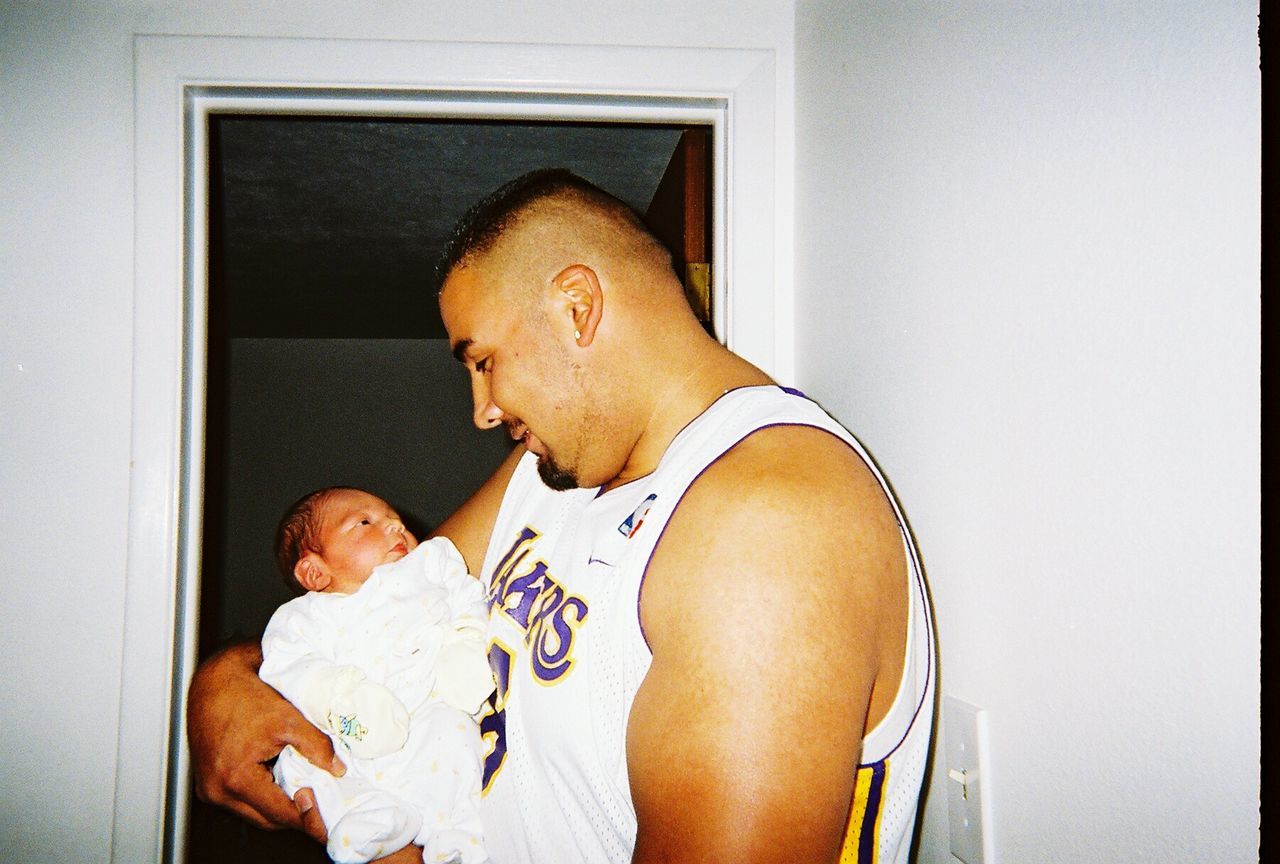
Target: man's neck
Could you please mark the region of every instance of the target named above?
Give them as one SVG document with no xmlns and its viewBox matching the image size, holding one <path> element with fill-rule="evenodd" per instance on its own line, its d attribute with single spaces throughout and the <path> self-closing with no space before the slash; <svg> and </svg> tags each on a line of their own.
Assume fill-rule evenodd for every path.
<svg viewBox="0 0 1280 864">
<path fill-rule="evenodd" d="M 717 345 L 715 351 L 707 352 L 689 362 L 687 367 L 665 377 L 669 383 L 655 387 L 650 413 L 622 471 L 604 487 L 607 491 L 653 472 L 672 441 L 686 426 L 704 412 L 725 393 L 734 388 L 774 383 L 767 375 L 746 361 Z"/>
</svg>

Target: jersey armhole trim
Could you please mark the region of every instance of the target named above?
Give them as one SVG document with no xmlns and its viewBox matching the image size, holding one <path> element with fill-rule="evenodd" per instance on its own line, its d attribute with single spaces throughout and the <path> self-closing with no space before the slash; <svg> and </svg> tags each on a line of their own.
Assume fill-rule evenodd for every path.
<svg viewBox="0 0 1280 864">
<path fill-rule="evenodd" d="M 731 443 L 697 472 L 685 486 L 662 527 L 646 559 L 637 590 L 636 603 L 636 615 L 637 625 L 646 649 L 652 657 L 652 649 L 645 631 L 640 612 L 640 604 L 652 559 L 673 518 L 691 487 L 700 479 L 702 475 L 742 442 L 759 432 L 774 428 L 787 427 L 811 428 L 822 431 L 849 447 L 857 455 L 862 458 L 855 448 L 833 431 L 812 423 L 785 421 L 765 424 L 749 431 Z"/>
</svg>

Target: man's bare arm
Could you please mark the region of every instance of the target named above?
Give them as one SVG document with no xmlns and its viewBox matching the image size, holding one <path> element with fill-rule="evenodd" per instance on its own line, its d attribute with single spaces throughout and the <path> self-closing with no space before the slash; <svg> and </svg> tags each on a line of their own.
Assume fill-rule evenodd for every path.
<svg viewBox="0 0 1280 864">
<path fill-rule="evenodd" d="M 461 507 L 431 532 L 431 536 L 447 536 L 459 550 L 471 573 L 478 575 L 506 488 L 518 462 L 526 451 L 523 445 L 518 445 L 493 474 Z"/>
<path fill-rule="evenodd" d="M 863 735 L 887 711 L 900 678 L 907 609 L 907 587 L 902 542 L 887 499 L 863 464 L 842 442 L 817 429 L 781 428 L 757 433 L 730 452 L 695 483 L 673 517 L 650 566 L 641 600 L 643 625 L 653 652 L 653 663 L 632 707 L 628 729 L 628 769 L 638 822 L 635 862 L 720 861 L 834 861 L 843 838 Z"/>
</svg>

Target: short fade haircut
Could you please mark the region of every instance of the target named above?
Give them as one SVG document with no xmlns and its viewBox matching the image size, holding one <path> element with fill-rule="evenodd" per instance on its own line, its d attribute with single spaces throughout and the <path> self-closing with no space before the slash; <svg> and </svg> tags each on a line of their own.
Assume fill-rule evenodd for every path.
<svg viewBox="0 0 1280 864">
<path fill-rule="evenodd" d="M 540 201 L 554 197 L 570 197 L 594 206 L 633 226 L 647 236 L 651 233 L 630 206 L 581 177 L 563 168 L 548 168 L 531 171 L 507 182 L 470 208 L 457 223 L 437 265 L 437 286 L 442 289 L 444 281 L 453 270 L 490 250 L 499 238 L 530 207 Z"/>
<path fill-rule="evenodd" d="M 298 499 L 285 511 L 276 528 L 274 550 L 277 567 L 286 582 L 292 589 L 306 591 L 293 574 L 295 565 L 308 552 L 322 553 L 319 538 L 321 527 L 320 513 L 323 507 L 334 494 L 341 491 L 362 491 L 348 486 L 332 486 L 312 491 Z"/>
</svg>

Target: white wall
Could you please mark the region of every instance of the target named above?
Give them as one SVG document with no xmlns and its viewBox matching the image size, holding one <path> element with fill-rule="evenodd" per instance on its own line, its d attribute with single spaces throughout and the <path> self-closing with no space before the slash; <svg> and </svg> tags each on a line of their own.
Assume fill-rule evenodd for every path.
<svg viewBox="0 0 1280 864">
<path fill-rule="evenodd" d="M 133 263 L 133 34 L 195 34 L 766 48 L 778 52 L 778 173 L 787 189 L 791 158 L 792 6 L 762 0 L 654 0 L 641 4 L 616 0 L 553 3 L 401 2 L 366 0 L 345 3 L 115 2 L 7 2 L 0 4 L 0 276 L 0 494 L 0 575 L 6 622 L 0 631 L 5 699 L 0 700 L 0 836 L 6 859 L 44 860 L 49 836 L 85 862 L 109 860 L 117 725 L 131 723 L 119 710 L 130 455 Z"/>
<path fill-rule="evenodd" d="M 991 711 L 997 847 L 1003 861 L 1250 860 L 1256 853 L 1258 578 L 1258 88 L 1255 7 L 1185 0 L 1160 4 L 806 3 L 797 10 L 798 381 L 861 434 L 896 483 L 924 549 L 943 639 L 943 689 Z M 108 3 L 0 3 L 0 501 L 0 595 L 4 601 L 0 766 L 0 833 L 7 858 L 42 860 L 48 835 L 86 861 L 107 861 L 118 713 L 129 472 L 132 257 L 132 34 L 163 33 L 762 47 L 778 51 L 779 87 L 790 92 L 792 61 L 791 3 L 735 0 L 549 3 L 185 3 Z M 948 861 L 940 772 L 935 772 L 920 859 Z M 790 166 L 790 99 L 780 95 L 780 172 Z"/>
<path fill-rule="evenodd" d="M 1249 861 L 1257 858 L 1259 721 L 1259 86 L 1256 6 L 1246 2 L 799 2 L 797 9 L 797 382 L 857 431 L 894 481 L 920 543 L 936 603 L 943 690 L 989 710 L 996 852 L 1001 862 Z M 919 860 L 949 863 L 943 771 L 935 767 Z"/>
</svg>

